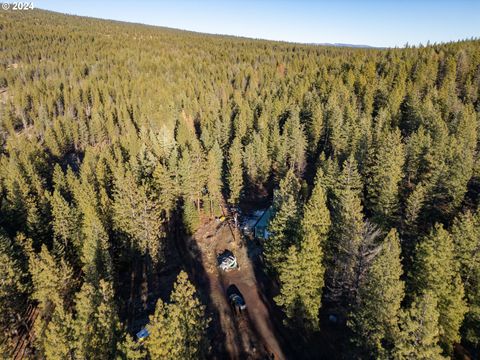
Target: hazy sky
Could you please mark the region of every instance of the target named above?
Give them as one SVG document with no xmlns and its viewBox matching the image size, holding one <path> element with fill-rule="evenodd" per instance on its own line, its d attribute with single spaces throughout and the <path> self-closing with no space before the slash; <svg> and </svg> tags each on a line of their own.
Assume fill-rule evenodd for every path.
<svg viewBox="0 0 480 360">
<path fill-rule="evenodd" d="M 402 46 L 406 43 L 415 44 L 430 42 L 442 42 L 480 36 L 480 0 L 396 0 L 339 1 L 289 0 L 223 0 L 181 0 L 161 1 L 145 0 L 117 1 L 83 0 L 72 1 L 58 0 L 39 0 L 34 2 L 35 7 L 66 13 L 157 25 L 203 32 L 236 35 L 249 37 L 309 43 L 339 43 L 362 44 L 377 46 Z"/>
</svg>

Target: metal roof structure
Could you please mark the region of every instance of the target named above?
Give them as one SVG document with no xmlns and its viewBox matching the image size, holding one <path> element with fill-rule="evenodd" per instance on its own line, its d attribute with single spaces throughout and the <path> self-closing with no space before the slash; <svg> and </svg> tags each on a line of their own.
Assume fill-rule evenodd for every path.
<svg viewBox="0 0 480 360">
<path fill-rule="evenodd" d="M 255 237 L 263 239 L 267 239 L 269 237 L 268 228 L 269 223 L 271 218 L 273 215 L 273 209 L 271 205 L 270 207 L 265 210 L 254 226 L 254 232 Z"/>
</svg>

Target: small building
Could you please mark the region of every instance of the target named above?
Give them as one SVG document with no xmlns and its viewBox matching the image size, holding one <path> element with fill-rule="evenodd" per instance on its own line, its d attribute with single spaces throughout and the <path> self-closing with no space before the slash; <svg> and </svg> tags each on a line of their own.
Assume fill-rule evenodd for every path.
<svg viewBox="0 0 480 360">
<path fill-rule="evenodd" d="M 138 341 L 143 341 L 150 335 L 147 327 L 143 327 L 136 335 Z"/>
<path fill-rule="evenodd" d="M 270 220 L 273 215 L 273 209 L 271 205 L 270 207 L 265 210 L 261 216 L 257 221 L 254 226 L 254 237 L 263 240 L 268 239 L 269 235 L 268 228 Z"/>
</svg>

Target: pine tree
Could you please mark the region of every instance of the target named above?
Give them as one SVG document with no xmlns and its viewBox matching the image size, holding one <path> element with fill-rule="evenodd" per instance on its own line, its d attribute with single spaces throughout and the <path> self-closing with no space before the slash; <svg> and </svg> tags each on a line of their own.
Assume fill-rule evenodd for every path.
<svg viewBox="0 0 480 360">
<path fill-rule="evenodd" d="M 271 164 L 266 139 L 263 139 L 259 133 L 255 132 L 252 137 L 252 141 L 245 146 L 243 157 L 245 171 L 251 184 L 255 186 L 260 187 L 264 185 L 268 179 L 270 174 Z"/>
<path fill-rule="evenodd" d="M 242 191 L 243 187 L 243 178 L 242 153 L 241 144 L 238 138 L 235 138 L 232 143 L 232 146 L 230 147 L 228 165 L 228 180 L 229 190 L 230 194 L 229 199 L 230 204 L 237 205 L 241 196 Z"/>
<path fill-rule="evenodd" d="M 25 310 L 30 290 L 28 278 L 28 271 L 24 263 L 24 257 L 21 250 L 13 241 L 0 231 L 0 333 L 3 340 L 2 343 L 5 347 L 5 354 L 7 354 L 7 348 L 10 348 L 12 336 L 11 331 L 14 329 L 17 322 L 21 317 Z"/>
<path fill-rule="evenodd" d="M 183 203 L 182 213 L 183 223 L 185 226 L 186 230 L 188 234 L 193 234 L 198 228 L 200 224 L 200 218 L 197 210 L 194 205 L 191 201 L 185 200 L 184 205 Z"/>
<path fill-rule="evenodd" d="M 477 123 L 478 116 L 471 105 L 467 105 L 456 115 L 456 125 L 454 129 L 454 134 L 450 137 L 449 152 L 446 160 L 447 164 L 446 168 L 447 172 L 444 176 L 440 178 L 441 183 L 441 187 L 445 187 L 447 192 L 449 201 L 446 210 L 452 212 L 459 207 L 467 191 L 467 185 L 473 174 L 473 170 L 475 165 L 475 154 L 477 147 L 478 138 Z"/>
<path fill-rule="evenodd" d="M 95 318 L 97 323 L 96 328 L 99 343 L 95 347 L 96 354 L 101 358 L 112 358 L 116 351 L 117 343 L 120 336 L 120 324 L 117 311 L 117 307 L 115 303 L 115 296 L 113 286 L 111 282 L 101 280 L 98 287 L 98 296 L 99 300 L 97 305 Z"/>
<path fill-rule="evenodd" d="M 452 236 L 455 248 L 454 254 L 455 258 L 459 265 L 460 274 L 464 285 L 466 298 L 468 306 L 468 310 L 466 314 L 464 323 L 462 327 L 465 339 L 473 345 L 478 347 L 480 343 L 480 244 L 480 210 L 473 214 L 468 211 L 464 214 L 461 214 L 454 222 L 452 229 Z"/>
<path fill-rule="evenodd" d="M 244 106 L 240 105 L 235 107 L 235 116 L 233 120 L 233 131 L 236 138 L 242 139 L 245 135 L 247 131 L 247 125 L 248 127 L 247 118 L 247 111 L 248 109 Z"/>
<path fill-rule="evenodd" d="M 36 334 L 36 344 L 42 352 L 46 349 L 46 342 L 50 340 L 46 335 L 49 323 L 55 311 L 61 315 L 66 308 L 73 294 L 76 284 L 73 275 L 73 269 L 62 259 L 56 259 L 49 251 L 45 245 L 43 245 L 39 254 L 35 254 L 31 246 L 26 240 L 26 245 L 29 258 L 29 270 L 32 278 L 32 282 L 34 290 L 32 296 L 38 302 L 39 314 L 35 321 L 34 327 Z"/>
<path fill-rule="evenodd" d="M 442 226 L 437 224 L 432 230 L 417 246 L 414 271 L 411 281 L 418 294 L 429 290 L 438 300 L 439 323 L 440 333 L 440 340 L 443 347 L 447 352 L 451 352 L 453 344 L 460 340 L 459 330 L 462 323 L 466 310 L 466 306 L 464 298 L 464 289 L 460 277 L 457 264 L 454 258 L 454 245 L 451 236 Z"/>
<path fill-rule="evenodd" d="M 275 193 L 273 207 L 274 215 L 268 226 L 268 230 L 271 235 L 265 242 L 264 247 L 264 254 L 269 267 L 273 272 L 277 272 L 281 263 L 285 258 L 286 252 L 289 247 L 294 244 L 298 244 L 299 238 L 298 229 L 300 221 L 300 198 L 299 200 L 300 184 L 292 168 L 287 173 L 284 179 L 281 180 L 279 188 Z"/>
<path fill-rule="evenodd" d="M 363 219 L 363 210 L 360 198 L 361 184 L 359 175 L 357 169 L 356 161 L 351 156 L 344 164 L 334 192 L 333 207 L 333 219 L 332 238 L 328 245 L 328 284 L 329 290 L 328 295 L 331 300 L 338 304 L 342 302 L 345 307 L 353 300 L 354 294 L 355 284 L 359 279 L 356 274 L 359 259 L 359 255 L 360 248 L 364 242 L 363 238 L 365 226 Z"/>
<path fill-rule="evenodd" d="M 393 132 L 387 131 L 381 131 L 374 143 L 374 148 L 368 172 L 367 183 L 368 203 L 376 218 L 382 223 L 386 225 L 391 225 L 397 214 L 399 206 L 399 184 L 403 176 L 404 154 L 404 150 L 399 130 Z"/>
<path fill-rule="evenodd" d="M 411 233 L 416 233 L 417 228 L 418 224 L 418 219 L 424 205 L 426 194 L 426 187 L 421 183 L 416 186 L 412 192 L 408 197 L 406 201 L 406 206 L 404 218 L 405 220 L 405 224 L 408 230 L 407 231 Z"/>
<path fill-rule="evenodd" d="M 112 262 L 110 254 L 110 247 L 108 235 L 102 223 L 95 210 L 91 205 L 83 211 L 82 229 L 83 241 L 81 253 L 81 260 L 83 264 L 83 270 L 86 281 L 96 282 L 101 278 L 108 278 L 112 276 Z"/>
<path fill-rule="evenodd" d="M 124 175 L 119 172 L 115 181 L 115 187 L 113 209 L 113 218 L 116 229 L 123 232 L 131 237 L 134 241 L 136 247 L 144 254 L 148 253 L 152 258 L 154 262 L 159 261 L 162 249 L 162 244 L 161 240 L 163 236 L 161 210 L 157 203 L 152 199 L 151 190 L 147 184 L 137 185 L 132 173 L 128 170 Z"/>
<path fill-rule="evenodd" d="M 352 190 L 353 194 L 361 200 L 363 190 L 363 186 L 362 179 L 358 171 L 358 163 L 355 159 L 353 155 L 351 155 L 343 162 L 341 171 L 338 175 L 334 188 L 335 196 L 339 197 L 342 191 L 347 189 Z"/>
<path fill-rule="evenodd" d="M 282 307 L 289 321 L 296 325 L 302 325 L 301 321 L 305 318 L 305 311 L 300 296 L 301 289 L 303 284 L 301 280 L 304 275 L 302 272 L 298 251 L 295 246 L 291 246 L 288 250 L 286 258 L 279 267 L 279 275 L 281 287 L 280 294 L 274 299 L 277 304 Z"/>
<path fill-rule="evenodd" d="M 52 211 L 54 238 L 55 239 L 54 246 L 59 255 L 66 255 L 69 259 L 73 260 L 76 253 L 77 255 L 81 247 L 80 240 L 80 219 L 77 210 L 67 202 L 58 190 L 55 190 L 50 198 L 50 200 Z"/>
<path fill-rule="evenodd" d="M 118 343 L 118 348 L 117 355 L 116 359 L 127 360 L 141 360 L 146 358 L 146 352 L 143 348 L 142 344 L 140 342 L 136 342 L 129 334 L 126 334 L 122 342 Z"/>
<path fill-rule="evenodd" d="M 280 266 L 280 278 L 281 294 L 275 299 L 278 305 L 283 306 L 287 315 L 296 325 L 308 330 L 319 330 L 319 310 L 321 306 L 322 291 L 324 284 L 323 248 L 331 225 L 330 214 L 326 204 L 326 196 L 323 183 L 323 171 L 319 168 L 311 196 L 304 208 L 301 224 L 301 239 L 298 252 L 294 246 L 289 248 L 285 263 Z"/>
<path fill-rule="evenodd" d="M 94 342 L 95 332 L 95 310 L 97 305 L 96 300 L 96 294 L 94 286 L 87 282 L 82 285 L 80 290 L 76 295 L 75 304 L 76 312 L 76 316 L 74 324 L 75 340 L 76 356 L 82 358 L 86 358 L 95 352 L 95 346 Z"/>
<path fill-rule="evenodd" d="M 327 146 L 327 154 L 334 156 L 336 158 L 340 157 L 346 149 L 348 140 L 342 128 L 344 124 L 344 121 L 342 111 L 338 103 L 338 94 L 332 93 L 329 97 L 325 110 L 325 119 L 326 121 L 325 126 Z"/>
<path fill-rule="evenodd" d="M 440 331 L 438 326 L 439 316 L 436 297 L 430 292 L 426 292 L 417 296 L 408 310 L 400 312 L 400 330 L 395 349 L 393 358 L 398 360 L 417 359 L 426 359 L 437 360 L 446 359 L 442 354 L 442 350 L 439 344 L 439 335 Z"/>
<path fill-rule="evenodd" d="M 325 181 L 323 171 L 319 166 L 316 174 L 315 183 L 309 200 L 306 204 L 304 208 L 302 223 L 303 236 L 306 238 L 313 237 L 318 237 L 319 245 L 323 245 L 325 242 L 331 226 L 331 222 L 330 213 L 327 207 L 327 196 L 325 186 Z"/>
<path fill-rule="evenodd" d="M 178 166 L 180 181 L 181 192 L 185 201 L 191 201 L 195 203 L 198 212 L 200 212 L 200 202 L 202 193 L 204 190 L 206 182 L 206 175 L 204 165 L 203 152 L 197 142 L 193 142 L 198 146 L 191 151 L 186 147 L 182 151 Z"/>
<path fill-rule="evenodd" d="M 193 284 L 189 281 L 186 273 L 182 271 L 178 276 L 172 293 L 170 297 L 171 303 L 175 304 L 171 313 L 171 317 L 179 319 L 181 325 L 180 329 L 183 334 L 184 342 L 186 346 L 185 351 L 187 358 L 201 357 L 205 354 L 206 346 L 205 332 L 209 322 L 205 313 L 205 306 L 201 304 Z"/>
<path fill-rule="evenodd" d="M 272 171 L 275 177 L 275 180 L 278 181 L 283 178 L 288 170 L 287 154 L 288 150 L 284 139 L 280 132 L 280 125 L 276 122 L 274 122 L 270 131 L 269 138 L 269 150 L 273 159 L 272 164 Z"/>
<path fill-rule="evenodd" d="M 324 133 L 324 111 L 322 105 L 320 101 L 316 99 L 311 99 L 307 105 L 306 103 L 306 108 L 304 111 L 307 116 L 307 131 L 306 133 L 309 141 L 309 153 L 316 156 L 319 149 L 320 141 Z"/>
<path fill-rule="evenodd" d="M 73 324 L 75 338 L 76 358 L 112 358 L 116 352 L 116 347 L 119 336 L 120 326 L 115 306 L 113 288 L 110 282 L 102 280 L 96 286 L 87 282 L 83 284 L 79 293 L 77 293 L 75 304 L 77 314 Z"/>
<path fill-rule="evenodd" d="M 68 186 L 65 175 L 62 169 L 58 163 L 54 165 L 54 166 L 52 178 L 52 182 L 54 186 L 54 189 L 60 192 L 60 194 L 65 195 L 68 189 Z"/>
<path fill-rule="evenodd" d="M 74 343 L 73 320 L 71 315 L 63 309 L 59 307 L 56 307 L 51 319 L 47 326 L 45 333 L 44 348 L 44 354 L 47 360 L 51 360 L 74 359 Z"/>
<path fill-rule="evenodd" d="M 410 89 L 407 94 L 400 108 L 401 112 L 400 127 L 403 135 L 409 135 L 416 130 L 417 130 L 422 120 L 422 115 L 420 109 L 420 97 L 417 91 L 411 91 L 414 89 Z"/>
<path fill-rule="evenodd" d="M 39 254 L 36 254 L 31 251 L 29 253 L 29 270 L 32 277 L 32 281 L 34 289 L 33 298 L 39 302 L 40 311 L 51 312 L 55 306 L 64 307 L 64 301 L 70 297 L 75 285 L 73 278 L 73 272 L 70 266 L 62 259 L 55 259 L 45 245 L 43 245 Z"/>
<path fill-rule="evenodd" d="M 197 297 L 195 289 L 188 279 L 187 274 L 182 271 L 178 276 L 172 293 L 170 297 L 170 304 L 165 304 L 161 299 L 157 301 L 155 312 L 150 318 L 149 330 L 150 334 L 146 341 L 146 346 L 151 359 L 196 359 L 203 358 L 206 354 L 205 332 L 209 321 L 205 317 L 205 307 L 202 305 Z"/>
<path fill-rule="evenodd" d="M 398 322 L 401 302 L 404 296 L 404 283 L 400 278 L 403 273 L 400 256 L 400 242 L 396 230 L 392 229 L 383 241 L 381 250 L 372 262 L 364 279 L 360 284 L 358 302 L 353 311 L 349 324 L 355 334 L 354 341 L 365 353 L 376 358 L 391 358 L 391 351 L 394 346 L 398 332 Z"/>
<path fill-rule="evenodd" d="M 339 164 L 335 160 L 331 158 L 325 159 L 325 155 L 323 152 L 318 159 L 319 167 L 321 167 L 323 171 L 323 181 L 328 198 L 328 203 L 331 208 L 331 204 L 332 206 L 334 195 L 334 191 L 337 186 L 337 183 L 339 179 L 341 171 Z"/>
<path fill-rule="evenodd" d="M 153 173 L 154 186 L 156 193 L 157 198 L 160 204 L 160 208 L 165 211 L 166 218 L 169 219 L 171 213 L 175 207 L 175 202 L 179 194 L 178 184 L 175 178 L 175 169 L 171 170 L 170 166 L 163 165 L 162 163 L 158 163 Z"/>
<path fill-rule="evenodd" d="M 209 152 L 207 158 L 207 182 L 208 202 L 211 216 L 217 216 L 221 214 L 220 208 L 222 196 L 222 168 L 223 158 L 221 150 L 217 142 L 215 142 L 212 148 Z"/>
<path fill-rule="evenodd" d="M 302 174 L 305 168 L 306 163 L 305 158 L 305 154 L 307 146 L 307 142 L 304 131 L 304 128 L 300 121 L 298 109 L 294 109 L 290 114 L 289 117 L 285 123 L 282 136 L 284 139 L 287 157 L 287 163 L 289 167 L 295 169 L 296 174 Z"/>
<path fill-rule="evenodd" d="M 406 141 L 405 148 L 405 155 L 406 159 L 405 164 L 405 180 L 407 187 L 411 187 L 423 181 L 425 186 L 428 182 L 428 171 L 429 167 L 431 146 L 432 140 L 430 135 L 422 125 L 418 130 L 409 136 Z"/>
<path fill-rule="evenodd" d="M 101 277 L 109 277 L 112 273 L 112 262 L 110 254 L 110 248 L 109 237 L 100 213 L 94 183 L 89 179 L 88 168 L 86 164 L 82 168 L 83 171 L 82 179 L 77 178 L 75 174 L 71 171 L 67 171 L 67 182 L 73 194 L 76 206 L 81 218 L 81 247 L 79 251 L 82 268 L 85 278 L 89 281 L 97 281 Z"/>
</svg>

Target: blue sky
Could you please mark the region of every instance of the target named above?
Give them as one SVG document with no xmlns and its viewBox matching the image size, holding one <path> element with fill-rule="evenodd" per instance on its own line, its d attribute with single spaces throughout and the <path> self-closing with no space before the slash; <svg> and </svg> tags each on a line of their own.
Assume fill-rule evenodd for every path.
<svg viewBox="0 0 480 360">
<path fill-rule="evenodd" d="M 338 43 L 361 44 L 376 46 L 402 46 L 406 43 L 415 44 L 430 42 L 443 42 L 480 36 L 480 0 L 396 0 L 339 1 L 289 0 L 223 0 L 179 0 L 161 1 L 145 0 L 118 1 L 82 0 L 75 1 L 55 0 L 38 0 L 33 2 L 35 7 L 66 13 L 171 27 L 209 33 L 227 34 L 257 38 L 307 43 Z"/>
</svg>

